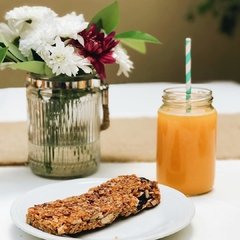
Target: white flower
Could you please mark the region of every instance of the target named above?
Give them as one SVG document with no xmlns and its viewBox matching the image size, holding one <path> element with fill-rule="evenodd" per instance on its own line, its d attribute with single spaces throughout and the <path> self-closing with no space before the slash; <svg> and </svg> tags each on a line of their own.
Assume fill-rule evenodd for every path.
<svg viewBox="0 0 240 240">
<path fill-rule="evenodd" d="M 126 52 L 125 48 L 124 50 L 120 45 L 117 45 L 114 49 L 113 57 L 116 59 L 116 63 L 119 64 L 119 69 L 117 74 L 118 76 L 123 73 L 126 77 L 129 77 L 129 72 L 134 68 L 133 63 L 130 59 Z"/>
<path fill-rule="evenodd" d="M 24 56 L 29 57 L 31 56 L 31 49 L 35 51 L 42 57 L 45 53 L 47 51 L 48 47 L 54 44 L 57 33 L 56 26 L 54 21 L 50 21 L 52 22 L 43 22 L 39 23 L 37 27 L 31 30 L 26 31 L 24 35 L 19 41 L 19 48 L 21 52 Z"/>
<path fill-rule="evenodd" d="M 92 70 L 89 66 L 91 65 L 89 61 L 87 59 L 80 56 L 74 53 L 74 48 L 71 46 L 65 46 L 64 42 L 62 41 L 61 41 L 60 37 L 57 37 L 55 41 L 55 46 L 53 46 L 49 47 L 49 55 L 44 59 L 48 65 L 56 75 L 65 74 L 69 76 L 76 76 L 79 70 L 79 68 L 83 70 L 86 73 L 90 73 L 93 71 Z"/>
<path fill-rule="evenodd" d="M 17 7 L 10 11 L 6 13 L 5 18 L 8 22 L 9 26 L 16 31 L 19 35 L 30 27 L 30 26 L 43 21 L 47 21 L 50 22 L 51 18 L 53 18 L 57 16 L 57 14 L 49 8 L 45 7 L 38 6 L 34 7 L 26 6 L 22 6 L 24 7 Z"/>
<path fill-rule="evenodd" d="M 18 35 L 15 31 L 11 30 L 9 26 L 8 25 L 4 23 L 0 23 L 0 35 L 2 35 L 6 41 L 7 40 L 9 42 L 13 42 L 16 37 L 17 39 Z"/>
<path fill-rule="evenodd" d="M 77 34 L 87 28 L 88 24 L 88 22 L 86 22 L 82 14 L 78 15 L 77 16 L 75 12 L 70 13 L 72 14 L 68 14 L 62 17 L 60 17 L 56 18 L 56 24 L 58 35 L 59 36 L 65 38 L 71 38 L 77 40 L 79 40 L 80 43 L 83 44 L 83 38 Z"/>
</svg>

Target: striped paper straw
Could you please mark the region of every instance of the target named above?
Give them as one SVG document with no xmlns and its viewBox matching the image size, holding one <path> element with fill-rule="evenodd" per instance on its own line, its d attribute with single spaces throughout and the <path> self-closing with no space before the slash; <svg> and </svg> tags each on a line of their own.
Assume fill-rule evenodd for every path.
<svg viewBox="0 0 240 240">
<path fill-rule="evenodd" d="M 186 98 L 188 101 L 191 97 L 192 88 L 191 87 L 191 38 L 186 38 L 185 41 L 185 48 L 186 52 L 185 56 L 186 76 Z"/>
</svg>

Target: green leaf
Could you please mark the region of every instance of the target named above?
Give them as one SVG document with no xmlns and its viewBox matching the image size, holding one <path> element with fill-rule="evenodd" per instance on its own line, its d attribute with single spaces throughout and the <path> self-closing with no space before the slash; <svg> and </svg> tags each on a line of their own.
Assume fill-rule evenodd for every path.
<svg viewBox="0 0 240 240">
<path fill-rule="evenodd" d="M 114 2 L 96 14 L 91 21 L 90 24 L 94 23 L 95 24 L 100 28 L 104 29 L 107 32 L 105 33 L 109 33 L 113 31 L 117 25 L 119 21 L 119 9 L 118 2 L 116 1 Z"/>
<path fill-rule="evenodd" d="M 7 54 L 8 48 L 7 47 L 5 48 L 1 48 L 0 46 L 0 64 L 3 62 Z"/>
<path fill-rule="evenodd" d="M 26 59 L 17 47 L 18 46 L 13 45 L 15 44 L 10 43 L 7 45 L 9 49 L 9 53 L 10 52 L 18 59 L 24 62 L 25 60 L 26 62 Z"/>
<path fill-rule="evenodd" d="M 25 70 L 25 71 L 41 75 L 45 75 L 46 74 L 45 70 L 46 68 L 46 64 L 44 62 L 36 61 L 30 61 L 26 62 L 22 62 L 14 63 L 9 66 L 9 68 L 16 70 L 16 69 L 21 70 Z"/>
<path fill-rule="evenodd" d="M 7 54 L 8 59 L 12 62 L 19 62 L 19 61 L 13 54 L 8 51 Z"/>
<path fill-rule="evenodd" d="M 146 45 L 143 41 L 128 39 L 121 39 L 120 42 L 125 45 L 141 53 L 145 54 L 146 52 Z"/>
<path fill-rule="evenodd" d="M 1 33 L 0 36 L 0 42 L 2 42 L 7 48 L 8 46 L 8 51 L 14 55 L 17 59 L 22 61 L 26 61 L 26 59 L 20 51 L 17 46 L 10 42 L 5 39 L 5 38 Z"/>
<path fill-rule="evenodd" d="M 129 39 L 141 41 L 155 44 L 159 44 L 160 42 L 157 38 L 147 33 L 146 33 L 139 31 L 129 31 L 127 32 L 121 33 L 116 35 L 116 38 L 120 40 L 123 39 Z"/>
<path fill-rule="evenodd" d="M 44 74 L 50 78 L 51 77 L 55 76 L 53 73 L 51 68 L 49 68 L 45 63 L 44 70 Z"/>
</svg>

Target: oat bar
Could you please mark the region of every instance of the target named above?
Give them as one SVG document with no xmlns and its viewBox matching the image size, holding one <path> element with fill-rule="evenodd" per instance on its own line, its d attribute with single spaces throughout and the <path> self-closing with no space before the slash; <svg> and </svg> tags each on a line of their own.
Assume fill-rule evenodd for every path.
<svg viewBox="0 0 240 240">
<path fill-rule="evenodd" d="M 125 175 L 110 180 L 96 187 L 90 189 L 87 193 L 77 196 L 70 197 L 65 199 L 37 205 L 28 209 L 27 218 L 27 223 L 34 227 L 51 234 L 60 235 L 75 234 L 84 231 L 99 228 L 111 223 L 118 217 L 126 217 L 137 213 L 146 208 L 152 208 L 160 203 L 160 193 L 156 182 L 144 178 L 140 178 L 135 175 Z"/>
</svg>

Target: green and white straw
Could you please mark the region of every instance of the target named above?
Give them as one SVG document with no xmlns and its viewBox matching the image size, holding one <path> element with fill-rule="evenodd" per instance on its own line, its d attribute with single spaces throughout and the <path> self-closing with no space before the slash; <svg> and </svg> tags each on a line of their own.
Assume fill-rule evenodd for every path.
<svg viewBox="0 0 240 240">
<path fill-rule="evenodd" d="M 191 38 L 186 38 L 185 41 L 185 60 L 186 76 L 186 98 L 188 101 L 191 97 L 192 88 L 191 87 L 191 40 L 192 42 Z"/>
</svg>

